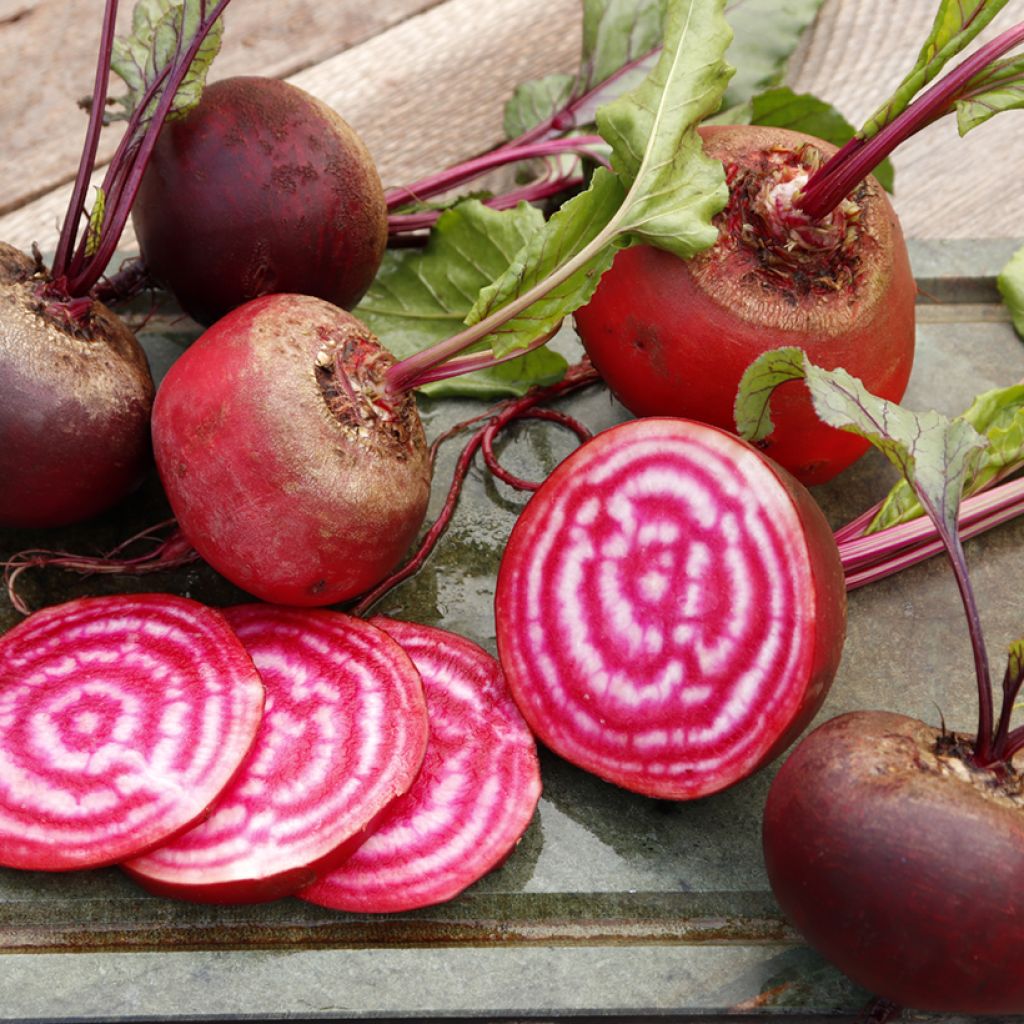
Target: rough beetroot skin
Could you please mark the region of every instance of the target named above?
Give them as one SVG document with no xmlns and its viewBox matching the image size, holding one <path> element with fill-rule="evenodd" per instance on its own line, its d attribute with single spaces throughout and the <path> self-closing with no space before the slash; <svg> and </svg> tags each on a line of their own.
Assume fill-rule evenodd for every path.
<svg viewBox="0 0 1024 1024">
<path fill-rule="evenodd" d="M 164 125 L 133 208 L 133 221 L 144 261 L 154 276 L 169 287 L 187 312 L 206 325 L 248 300 L 271 292 L 294 292 L 318 296 L 348 309 L 355 305 L 372 282 L 383 256 L 387 237 L 387 217 L 383 188 L 369 152 L 353 130 L 337 113 L 299 88 L 277 79 L 238 76 L 208 85 L 198 106 L 183 118 Z"/>
<path fill-rule="evenodd" d="M 263 711 L 264 690 L 252 661 L 220 613 L 185 598 L 161 594 L 85 598 L 38 611 L 0 638 L 0 865 L 49 871 L 96 867 L 136 855 L 196 824 L 231 780 L 253 742 Z"/>
<path fill-rule="evenodd" d="M 566 759 L 619 785 L 656 798 L 689 799 L 719 791 L 755 771 L 791 743 L 821 704 L 838 665 L 845 632 L 845 583 L 835 541 L 819 508 L 803 487 L 748 444 L 718 428 L 679 419 L 649 418 L 627 422 L 597 435 L 561 463 L 530 500 L 513 529 L 499 571 L 495 603 L 498 652 L 514 698 L 537 737 Z"/>
<path fill-rule="evenodd" d="M 764 818 L 764 850 L 770 882 L 783 911 L 812 945 L 863 987 L 904 1007 L 946 1013 L 1007 1015 L 1024 1012 L 1024 974 L 1019 963 L 1024 936 L 1024 788 L 1018 773 L 1010 772 L 1001 783 L 989 770 L 970 768 L 963 757 L 971 745 L 905 716 L 884 712 L 856 712 L 826 721 L 797 746 L 771 785 Z"/>
<path fill-rule="evenodd" d="M 44 312 L 44 302 L 35 295 L 40 282 L 33 259 L 0 242 L 0 523 L 0 527 L 43 527 L 64 525 L 90 518 L 117 502 L 138 485 L 151 464 L 149 421 L 154 388 L 146 358 L 131 330 L 102 304 L 94 302 L 83 327 L 69 328 Z"/>
<path fill-rule="evenodd" d="M 535 741 L 512 700 L 497 661 L 474 643 L 441 629 L 376 617 L 372 623 L 387 631 L 403 646 L 422 676 L 430 725 L 430 737 L 422 771 L 410 790 L 391 805 L 374 832 L 349 858 L 299 895 L 311 902 L 337 909 L 369 913 L 397 912 L 448 901 L 507 858 L 532 819 L 542 788 Z"/>
<path fill-rule="evenodd" d="M 254 660 L 267 692 L 266 711 L 254 745 L 230 786 L 221 794 L 209 818 L 176 839 L 122 866 L 143 886 L 156 894 L 212 903 L 259 902 L 286 896 L 330 869 L 364 841 L 387 808 L 418 776 L 427 742 L 427 713 L 420 676 L 402 648 L 381 630 L 358 619 L 332 611 L 249 605 L 227 609 L 224 615 Z"/>
<path fill-rule="evenodd" d="M 153 440 L 157 466 L 180 527 L 202 557 L 232 582 L 265 601 L 294 605 L 328 605 L 353 597 L 384 577 L 410 545 L 424 517 L 430 486 L 429 456 L 414 400 L 408 394 L 393 398 L 383 393 L 380 378 L 393 359 L 353 316 L 323 301 L 309 296 L 273 295 L 254 300 L 218 321 L 178 358 L 160 387 L 153 411 Z"/>
<path fill-rule="evenodd" d="M 589 304 L 575 313 L 576 326 L 591 359 L 617 397 L 636 415 L 680 415 L 734 430 L 733 406 L 741 374 L 759 354 L 781 346 L 800 346 L 817 366 L 847 369 L 877 396 L 898 401 L 904 393 L 913 361 L 915 287 L 901 230 L 884 190 L 870 177 L 854 193 L 859 212 L 856 224 L 845 213 L 835 236 L 843 241 L 822 253 L 810 249 L 795 263 L 786 247 L 765 240 L 767 233 L 749 172 L 777 166 L 784 177 L 796 171 L 796 155 L 805 146 L 827 154 L 835 150 L 825 142 L 783 129 L 749 126 L 703 128 L 706 152 L 724 162 L 730 186 L 730 205 L 715 220 L 721 234 L 716 245 L 687 261 L 648 246 L 620 251 Z M 869 447 L 867 441 L 824 425 L 815 414 L 805 388 L 796 382 L 782 386 L 772 401 L 772 415 L 777 427 L 763 449 L 805 484 L 823 483 L 858 458 Z M 857 236 L 856 246 L 847 247 L 848 230 Z M 790 243 L 789 231 L 782 227 L 782 242 Z"/>
</svg>

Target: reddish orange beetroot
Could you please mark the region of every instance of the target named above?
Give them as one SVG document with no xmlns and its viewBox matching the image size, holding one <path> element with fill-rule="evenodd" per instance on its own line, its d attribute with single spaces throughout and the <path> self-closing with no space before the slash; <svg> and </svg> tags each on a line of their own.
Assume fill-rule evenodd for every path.
<svg viewBox="0 0 1024 1024">
<path fill-rule="evenodd" d="M 231 581 L 261 599 L 291 605 L 329 605 L 354 596 L 383 578 L 410 545 L 424 517 L 430 486 L 430 464 L 423 431 L 412 396 L 386 394 L 380 381 L 393 359 L 357 319 L 333 305 L 309 296 L 271 295 L 242 306 L 211 327 L 176 361 L 159 389 L 153 412 L 153 442 L 158 468 L 180 528 L 202 557 Z"/>
<path fill-rule="evenodd" d="M 808 136 L 776 128 L 732 126 L 702 129 L 707 152 L 725 163 L 731 203 L 716 221 L 721 236 L 715 246 L 686 262 L 663 250 L 640 246 L 620 252 L 588 305 L 575 313 L 577 327 L 591 359 L 614 393 L 636 415 L 678 415 L 734 430 L 733 406 L 741 373 L 759 354 L 783 346 L 799 346 L 822 368 L 844 367 L 880 397 L 898 401 L 905 391 L 913 359 L 915 287 L 902 235 L 890 203 L 878 183 L 870 177 L 854 192 L 853 201 L 816 226 L 789 209 L 780 222 L 776 213 L 806 166 L 835 148 Z M 806 484 L 825 482 L 865 452 L 868 442 L 823 425 L 814 413 L 804 388 L 794 383 L 783 387 L 773 400 L 772 413 L 777 428 L 763 450 Z M 765 180 L 774 182 L 775 191 L 762 191 Z"/>
</svg>

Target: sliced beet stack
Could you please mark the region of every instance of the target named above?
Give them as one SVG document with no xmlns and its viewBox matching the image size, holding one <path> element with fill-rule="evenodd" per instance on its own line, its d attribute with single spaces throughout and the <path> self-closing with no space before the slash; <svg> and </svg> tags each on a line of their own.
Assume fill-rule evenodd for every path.
<svg viewBox="0 0 1024 1024">
<path fill-rule="evenodd" d="M 654 417 L 623 423 L 596 436 L 563 461 L 530 500 L 513 529 L 498 574 L 495 611 L 499 656 L 515 700 L 538 737 L 569 761 L 623 787 L 660 799 L 689 799 L 715 792 L 750 774 L 794 740 L 821 703 L 838 665 L 845 632 L 845 585 L 836 545 L 824 516 L 806 489 L 753 447 L 720 429 L 685 420 Z"/>
<path fill-rule="evenodd" d="M 497 661 L 478 646 L 457 635 L 436 628 L 379 618 L 370 621 L 388 631 L 407 651 L 423 677 L 430 724 L 430 740 L 421 774 L 407 795 L 398 800 L 370 838 L 337 868 L 298 894 L 305 900 L 335 909 L 374 913 L 410 910 L 451 899 L 506 858 L 529 824 L 539 799 L 541 783 L 535 742 L 510 696 Z"/>
<path fill-rule="evenodd" d="M 199 821 L 234 775 L 253 742 L 262 714 L 264 691 L 253 663 L 222 615 L 191 600 L 163 594 L 84 598 L 37 612 L 0 638 L 0 865 L 28 869 L 67 870 L 112 864 L 157 845 Z"/>
<path fill-rule="evenodd" d="M 254 661 L 267 690 L 266 714 L 251 753 L 207 820 L 172 842 L 122 865 L 146 889 L 157 894 L 212 903 L 260 902 L 290 894 L 336 863 L 366 838 L 382 811 L 412 784 L 421 766 L 427 741 L 427 715 L 420 676 L 399 644 L 373 625 L 337 612 L 253 604 L 227 609 L 225 615 Z"/>
</svg>

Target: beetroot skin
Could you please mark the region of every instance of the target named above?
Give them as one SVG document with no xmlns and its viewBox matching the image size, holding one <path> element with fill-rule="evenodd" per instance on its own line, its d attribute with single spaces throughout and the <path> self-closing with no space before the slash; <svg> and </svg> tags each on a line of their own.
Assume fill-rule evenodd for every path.
<svg viewBox="0 0 1024 1024">
<path fill-rule="evenodd" d="M 842 367 L 860 379 L 873 394 L 898 402 L 906 387 L 913 359 L 915 285 L 899 224 L 883 189 L 870 177 L 853 194 L 859 211 L 837 214 L 836 246 L 818 251 L 819 236 L 813 234 L 799 259 L 794 259 L 787 225 L 775 225 L 785 245 L 771 239 L 757 186 L 772 171 L 783 181 L 800 172 L 807 153 L 833 153 L 834 147 L 799 133 L 768 127 L 731 126 L 701 129 L 707 153 L 723 161 L 730 184 L 730 205 L 715 220 L 720 233 L 716 245 L 687 261 L 648 246 L 621 250 L 588 305 L 575 312 L 576 327 L 595 366 L 621 402 L 637 416 L 666 415 L 685 416 L 735 431 L 733 407 L 741 374 L 761 353 L 783 346 L 798 346 L 823 369 Z M 855 460 L 869 447 L 867 441 L 824 425 L 815 414 L 803 384 L 784 384 L 772 401 L 772 415 L 776 428 L 763 449 L 805 484 L 823 483 Z"/>
<path fill-rule="evenodd" d="M 370 153 L 352 129 L 336 112 L 300 89 L 277 79 L 238 77 L 215 82 L 206 89 L 198 106 L 183 118 L 164 125 L 133 208 L 133 222 L 145 264 L 172 291 L 186 312 L 206 325 L 248 300 L 271 292 L 295 292 L 318 296 L 348 309 L 355 305 L 372 282 L 383 256 L 387 237 L 387 214 L 383 189 Z"/>
<path fill-rule="evenodd" d="M 275 295 L 253 300 L 210 327 L 172 366 L 158 393 L 153 412 L 154 450 L 160 475 L 180 527 L 202 557 L 232 582 L 265 601 L 295 605 L 327 605 L 353 597 L 383 578 L 411 544 L 426 512 L 431 472 L 426 442 L 413 397 L 386 395 L 380 380 L 393 359 L 356 318 L 326 302 L 309 296 Z"/>
<path fill-rule="evenodd" d="M 64 525 L 91 517 L 108 508 L 137 486 L 151 464 L 149 422 L 154 388 L 146 358 L 133 333 L 103 305 L 95 301 L 80 325 L 71 326 L 45 311 L 46 303 L 35 293 L 44 280 L 31 258 L 0 242 L 0 510 L 0 527 L 39 527 Z"/>
<path fill-rule="evenodd" d="M 971 768 L 964 756 L 971 745 L 905 716 L 882 712 L 857 712 L 829 720 L 804 739 L 787 760 L 771 786 L 764 817 L 764 849 L 770 884 L 783 910 L 812 946 L 865 988 L 899 1005 L 944 1013 L 1004 1015 L 1024 1012 L 1024 976 L 1019 961 L 1024 939 L 1024 788 L 1019 774 L 1009 769 L 1002 780 L 990 770 Z"/>
</svg>

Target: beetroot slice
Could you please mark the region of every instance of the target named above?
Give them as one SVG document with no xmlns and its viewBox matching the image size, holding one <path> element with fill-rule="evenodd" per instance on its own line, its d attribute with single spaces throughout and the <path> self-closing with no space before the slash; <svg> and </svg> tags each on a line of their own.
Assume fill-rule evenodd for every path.
<svg viewBox="0 0 1024 1024">
<path fill-rule="evenodd" d="M 133 856 L 194 825 L 230 781 L 253 742 L 262 713 L 264 692 L 253 663 L 220 613 L 185 598 L 159 594 L 80 599 L 35 613 L 0 639 L 0 864 L 19 868 L 61 870 L 102 866 Z"/>
<path fill-rule="evenodd" d="M 335 909 L 368 912 L 404 911 L 449 900 L 506 858 L 530 822 L 539 799 L 541 782 L 535 742 L 510 696 L 497 661 L 471 641 L 436 628 L 375 617 L 372 622 L 387 630 L 407 651 L 423 677 L 431 731 L 423 771 L 408 794 L 396 802 L 372 836 L 335 870 L 298 894 L 305 900 Z"/>
<path fill-rule="evenodd" d="M 534 495 L 514 527 L 500 567 L 496 593 L 496 621 L 499 656 L 517 704 L 540 739 L 571 762 L 625 788 L 658 798 L 687 799 L 715 792 L 748 775 L 791 742 L 818 708 L 837 667 L 845 632 L 845 586 L 835 543 L 824 517 L 804 487 L 752 447 L 719 429 L 679 419 L 647 418 L 604 431 L 565 460 Z"/>
<path fill-rule="evenodd" d="M 122 866 L 148 890 L 158 894 L 216 903 L 265 901 L 286 895 L 309 883 L 365 839 L 380 813 L 413 783 L 422 763 L 427 741 L 427 712 L 419 675 L 400 645 L 374 626 L 341 613 L 247 604 L 224 613 L 256 664 L 267 690 L 266 713 L 253 750 L 207 820 L 172 842 Z"/>
</svg>

